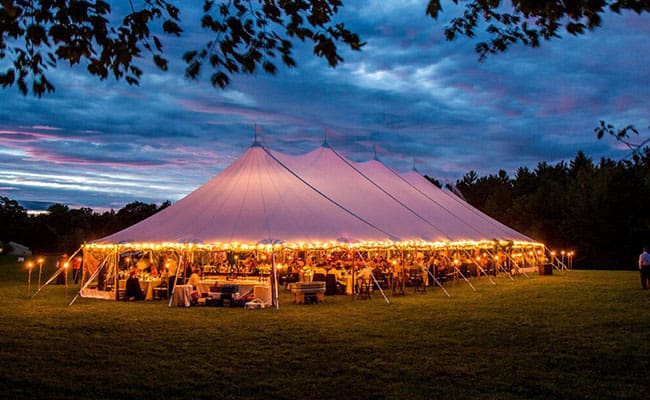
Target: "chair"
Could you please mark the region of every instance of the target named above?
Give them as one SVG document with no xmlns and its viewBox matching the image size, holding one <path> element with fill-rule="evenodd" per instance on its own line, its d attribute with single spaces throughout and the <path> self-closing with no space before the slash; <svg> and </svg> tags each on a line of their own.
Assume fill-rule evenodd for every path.
<svg viewBox="0 0 650 400">
<path fill-rule="evenodd" d="M 161 299 L 167 299 L 168 290 L 167 289 L 167 285 L 166 281 L 163 280 L 161 284 L 158 286 L 153 288 L 152 290 L 153 294 L 153 298 L 154 300 Z"/>
<path fill-rule="evenodd" d="M 426 293 L 426 286 L 424 283 L 423 276 L 418 273 L 414 273 L 410 275 L 409 281 L 410 285 L 414 288 L 414 293 Z"/>
<path fill-rule="evenodd" d="M 326 277 L 326 290 L 325 294 L 328 295 L 333 295 L 337 294 L 337 285 L 336 276 L 332 274 L 328 274 Z"/>
<path fill-rule="evenodd" d="M 366 300 L 371 298 L 371 295 L 372 283 L 364 280 L 359 283 L 358 286 L 357 294 L 357 298 L 361 300 Z"/>
</svg>

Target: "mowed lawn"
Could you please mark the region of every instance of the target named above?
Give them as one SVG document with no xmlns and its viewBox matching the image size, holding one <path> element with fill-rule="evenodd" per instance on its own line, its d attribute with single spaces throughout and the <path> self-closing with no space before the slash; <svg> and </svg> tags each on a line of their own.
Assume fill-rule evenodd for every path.
<svg viewBox="0 0 650 400">
<path fill-rule="evenodd" d="M 390 306 L 375 291 L 371 300 L 357 302 L 346 296 L 328 297 L 324 303 L 313 305 L 293 305 L 289 293 L 283 293 L 281 308 L 252 311 L 208 307 L 168 308 L 165 302 L 118 302 L 81 299 L 68 307 L 76 289 L 50 285 L 32 300 L 27 297 L 27 272 L 22 265 L 0 257 L 0 392 L 5 399 L 229 399 L 233 398 L 336 399 L 650 399 L 650 291 L 641 291 L 638 272 L 578 271 L 555 272 L 553 276 L 498 277 L 494 286 L 487 279 L 474 280 L 478 293 L 462 282 L 447 285 L 452 297 L 448 299 L 440 289 L 429 289 L 426 294 L 413 294 L 409 287 L 405 297 L 392 297 Z M 32 293 L 37 285 L 37 270 L 32 273 Z M 44 281 L 52 272 L 49 266 L 44 274 Z"/>
</svg>

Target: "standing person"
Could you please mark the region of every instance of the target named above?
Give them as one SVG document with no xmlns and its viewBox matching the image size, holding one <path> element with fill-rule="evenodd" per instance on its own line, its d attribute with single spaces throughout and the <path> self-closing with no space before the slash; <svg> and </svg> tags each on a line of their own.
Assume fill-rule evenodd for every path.
<svg viewBox="0 0 650 400">
<path fill-rule="evenodd" d="M 67 254 L 63 253 L 58 259 L 56 263 L 56 267 L 57 271 L 62 268 L 63 268 L 68 259 L 68 258 Z M 65 282 L 67 271 L 66 269 L 63 269 L 59 275 L 57 277 L 56 284 L 65 284 Z"/>
<path fill-rule="evenodd" d="M 167 282 L 168 299 L 171 299 L 171 296 L 176 282 L 177 276 L 176 278 L 177 265 L 175 261 L 173 260 L 168 260 L 168 261 L 166 265 L 168 284 Z"/>
<path fill-rule="evenodd" d="M 648 247 L 644 245 L 643 251 L 639 257 L 638 265 L 640 270 L 642 289 L 648 289 L 648 282 L 650 279 L 650 255 L 648 252 Z"/>
</svg>

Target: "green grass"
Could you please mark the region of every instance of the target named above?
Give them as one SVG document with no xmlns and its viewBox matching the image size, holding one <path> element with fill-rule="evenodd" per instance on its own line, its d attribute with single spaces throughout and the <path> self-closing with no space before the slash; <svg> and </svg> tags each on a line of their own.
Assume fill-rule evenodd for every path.
<svg viewBox="0 0 650 400">
<path fill-rule="evenodd" d="M 462 283 L 448 285 L 452 299 L 432 288 L 424 296 L 407 290 L 407 297 L 395 297 L 389 306 L 376 293 L 370 301 L 354 301 L 344 296 L 329 297 L 319 305 L 293 305 L 285 292 L 280 308 L 255 311 L 218 308 L 168 308 L 164 302 L 118 302 L 81 299 L 69 307 L 74 290 L 51 284 L 33 299 L 27 299 L 27 273 L 22 266 L 0 258 L 0 391 L 5 399 L 96 398 L 106 399 L 143 398 L 226 399 L 230 398 L 451 399 L 627 399 L 650 398 L 648 379 L 650 371 L 650 292 L 641 291 L 637 272 L 575 271 L 511 280 L 500 276 L 495 287 L 484 279 L 476 283 L 478 293 Z"/>
</svg>

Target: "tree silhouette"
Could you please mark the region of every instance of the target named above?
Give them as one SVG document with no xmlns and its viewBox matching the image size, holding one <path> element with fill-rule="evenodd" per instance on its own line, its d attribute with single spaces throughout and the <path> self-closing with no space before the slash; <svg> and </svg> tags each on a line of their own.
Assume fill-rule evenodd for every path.
<svg viewBox="0 0 650 400">
<path fill-rule="evenodd" d="M 360 50 L 364 44 L 356 33 L 346 28 L 344 23 L 334 21 L 343 5 L 343 0 L 232 0 L 224 1 L 204 0 L 199 20 L 181 20 L 182 9 L 191 10 L 196 9 L 196 4 L 177 5 L 165 0 L 128 1 L 128 9 L 112 6 L 107 1 L 8 0 L 1 0 L 0 5 L 0 60 L 9 59 L 9 66 L 0 71 L 0 85 L 6 88 L 16 85 L 23 94 L 32 93 L 38 97 L 55 89 L 45 73 L 61 63 L 84 66 L 89 74 L 104 80 L 110 76 L 137 86 L 143 73 L 141 58 L 146 54 L 160 70 L 168 70 L 168 60 L 165 56 L 163 42 L 166 38 L 183 35 L 183 25 L 199 26 L 208 33 L 206 41 L 197 48 L 187 48 L 183 58 L 186 63 L 185 76 L 196 80 L 204 69 L 210 69 L 210 81 L 213 86 L 222 88 L 229 84 L 234 74 L 255 72 L 260 69 L 268 73 L 275 73 L 278 61 L 289 67 L 297 65 L 293 56 L 293 46 L 296 41 L 311 43 L 314 56 L 324 58 L 332 67 L 343 61 L 339 46 Z M 509 2 L 490 0 L 465 1 L 463 14 L 454 18 L 443 32 L 450 41 L 462 36 L 472 38 L 482 29 L 490 39 L 477 43 L 476 50 L 480 59 L 502 52 L 515 44 L 537 47 L 544 40 L 558 38 L 563 30 L 572 35 L 581 35 L 599 26 L 606 12 L 619 13 L 624 10 L 641 13 L 650 11 L 650 0 L 582 1 L 573 0 L 555 1 L 513 0 Z M 443 11 L 441 0 L 430 0 L 423 11 L 436 20 Z"/>
<path fill-rule="evenodd" d="M 111 76 L 118 80 L 124 79 L 129 85 L 137 85 L 142 75 L 141 58 L 145 52 L 160 70 L 168 70 L 168 59 L 164 56 L 162 36 L 182 36 L 181 10 L 169 1 L 157 0 L 130 1 L 128 10 L 114 9 L 105 1 L 3 0 L 0 4 L 0 60 L 8 58 L 12 64 L 0 73 L 0 84 L 6 87 L 16 85 L 23 94 L 30 92 L 39 97 L 55 89 L 45 74 L 48 69 L 58 67 L 59 62 L 84 65 L 88 73 L 101 79 Z M 213 86 L 226 87 L 234 73 L 254 73 L 259 68 L 273 74 L 276 70 L 276 58 L 289 67 L 296 65 L 292 53 L 294 40 L 312 43 L 314 55 L 326 59 L 331 67 L 343 60 L 337 45 L 343 44 L 354 50 L 359 50 L 363 45 L 357 35 L 333 20 L 342 4 L 340 0 L 251 1 L 247 0 L 212 1 L 204 0 L 200 20 L 188 21 L 210 33 L 207 41 L 198 49 L 188 48 L 183 58 L 187 64 L 185 75 L 195 80 L 206 65 L 212 69 L 210 80 Z M 191 10 L 197 7 L 192 4 L 181 6 Z"/>
<path fill-rule="evenodd" d="M 461 36 L 475 38 L 478 29 L 484 30 L 490 40 L 478 42 L 475 48 L 481 60 L 492 54 L 497 54 L 505 51 L 515 43 L 533 47 L 538 47 L 542 41 L 560 37 L 563 31 L 572 35 L 580 35 L 599 27 L 602 23 L 604 14 L 608 12 L 619 13 L 626 10 L 639 14 L 650 12 L 650 0 L 618 0 L 614 1 L 598 0 L 589 1 L 573 0 L 550 1 L 544 0 L 513 0 L 509 2 L 496 0 L 475 0 L 471 1 L 463 1 L 464 7 L 463 15 L 452 19 L 450 23 L 445 29 L 445 35 L 448 40 L 453 40 Z M 430 0 L 426 10 L 427 15 L 437 19 L 442 10 L 441 0 Z M 458 0 L 452 0 L 456 4 L 462 3 Z"/>
</svg>

